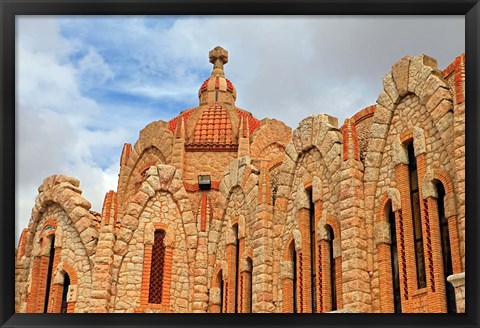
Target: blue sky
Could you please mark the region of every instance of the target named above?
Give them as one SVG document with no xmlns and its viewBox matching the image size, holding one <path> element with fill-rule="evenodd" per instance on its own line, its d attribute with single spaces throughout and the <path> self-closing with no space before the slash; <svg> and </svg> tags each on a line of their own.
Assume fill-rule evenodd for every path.
<svg viewBox="0 0 480 328">
<path fill-rule="evenodd" d="M 16 99 L 16 215 L 17 239 L 23 227 L 27 226 L 38 188 L 44 178 L 52 174 L 66 174 L 80 179 L 84 195 L 92 204 L 92 210 L 100 211 L 105 192 L 116 189 L 120 154 L 124 142 L 135 143 L 140 130 L 150 122 L 158 120 L 168 121 L 184 109 L 198 105 L 198 88 L 210 74 L 212 67 L 208 60 L 208 51 L 219 44 L 229 51 L 229 62 L 225 67 L 226 75 L 237 88 L 237 105 L 253 113 L 259 119 L 267 117 L 278 118 L 294 129 L 305 116 L 317 113 L 326 113 L 339 118 L 339 123 L 363 108 L 374 103 L 382 87 L 382 77 L 388 73 L 392 64 L 404 56 L 424 53 L 436 57 L 441 70 L 464 51 L 464 16 L 389 16 L 257 16 L 253 17 L 137 16 L 96 17 L 17 16 L 16 51 L 17 92 Z"/>
</svg>

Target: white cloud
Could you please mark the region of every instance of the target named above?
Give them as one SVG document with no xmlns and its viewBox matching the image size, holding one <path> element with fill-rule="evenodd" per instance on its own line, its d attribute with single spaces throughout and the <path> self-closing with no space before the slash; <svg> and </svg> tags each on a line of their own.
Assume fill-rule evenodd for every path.
<svg viewBox="0 0 480 328">
<path fill-rule="evenodd" d="M 98 85 L 102 85 L 108 81 L 114 78 L 114 74 L 108 65 L 106 64 L 104 60 L 97 52 L 94 48 L 90 47 L 87 54 L 79 61 L 77 70 L 78 80 L 82 81 L 81 88 L 88 89 L 94 87 Z"/>
<path fill-rule="evenodd" d="M 18 22 L 19 37 L 17 41 L 17 83 L 16 130 L 17 136 L 16 159 L 17 163 L 16 190 L 16 239 L 23 228 L 27 226 L 34 200 L 38 193 L 37 189 L 45 177 L 54 174 L 67 174 L 81 179 L 81 186 L 84 190 L 84 195 L 92 204 L 94 210 L 100 211 L 105 192 L 116 187 L 116 173 L 112 172 L 118 168 L 118 161 L 103 170 L 93 157 L 91 151 L 93 147 L 113 146 L 116 142 L 119 148 L 117 158 L 121 149 L 121 140 L 130 137 L 130 133 L 122 127 L 111 127 L 102 133 L 89 131 L 88 127 L 100 117 L 102 109 L 95 101 L 82 95 L 78 77 L 111 78 L 111 73 L 102 58 L 92 49 L 80 61 L 78 67 L 73 67 L 67 60 L 68 54 L 79 45 L 77 41 L 70 42 L 60 36 L 57 24 L 52 18 L 20 18 Z"/>
</svg>

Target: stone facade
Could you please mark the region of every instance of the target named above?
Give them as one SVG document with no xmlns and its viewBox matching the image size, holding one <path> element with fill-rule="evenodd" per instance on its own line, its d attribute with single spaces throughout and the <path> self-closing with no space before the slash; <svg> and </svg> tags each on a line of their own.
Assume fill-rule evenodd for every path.
<svg viewBox="0 0 480 328">
<path fill-rule="evenodd" d="M 336 118 L 322 113 L 305 118 L 294 131 L 275 119 L 258 120 L 248 112 L 235 106 L 236 89 L 223 73 L 228 59 L 228 52 L 218 46 L 210 52 L 210 62 L 215 65 L 212 74 L 199 89 L 199 107 L 185 110 L 169 122 L 152 122 L 143 129 L 135 145 L 125 144 L 121 155 L 118 189 L 107 192 L 101 214 L 91 211 L 89 202 L 82 197 L 78 179 L 58 175 L 47 177 L 39 188 L 29 225 L 22 233 L 16 256 L 16 312 L 121 313 L 193 312 L 198 313 L 300 312 L 465 312 L 465 59 L 463 54 L 441 72 L 434 59 L 424 55 L 401 58 L 383 80 L 383 89 L 374 105 L 363 109 L 339 126 Z"/>
</svg>

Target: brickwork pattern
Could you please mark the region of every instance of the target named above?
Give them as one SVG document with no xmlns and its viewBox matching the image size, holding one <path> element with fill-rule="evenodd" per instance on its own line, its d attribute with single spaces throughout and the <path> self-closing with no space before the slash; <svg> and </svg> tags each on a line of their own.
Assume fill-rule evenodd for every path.
<svg viewBox="0 0 480 328">
<path fill-rule="evenodd" d="M 212 74 L 199 89 L 199 106 L 184 111 L 168 122 L 152 122 L 142 130 L 136 143 L 123 145 L 117 190 L 107 191 L 101 213 L 92 212 L 90 203 L 82 197 L 79 180 L 56 174 L 45 179 L 39 189 L 28 227 L 21 234 L 15 261 L 16 312 L 60 312 L 64 289 L 67 293 L 67 313 L 211 313 L 226 312 L 257 313 L 394 312 L 396 307 L 393 287 L 391 243 L 396 238 L 402 312 L 447 312 L 446 283 L 454 285 L 457 312 L 465 312 L 465 59 L 463 54 L 441 72 L 434 59 L 425 55 L 401 58 L 383 79 L 383 87 L 376 104 L 363 109 L 339 126 L 337 118 L 324 114 L 312 115 L 302 120 L 295 130 L 274 119 L 259 120 L 245 110 L 235 107 L 236 88 L 225 76 L 223 67 L 228 61 L 228 52 L 219 46 L 210 52 L 210 61 L 214 66 Z M 418 289 L 407 146 L 412 142 L 416 157 L 427 285 Z M 445 278 L 440 216 L 447 220 L 453 273 Z M 444 213 L 438 213 L 438 182 L 445 188 Z M 210 175 L 210 189 L 201 190 L 197 175 Z M 389 207 L 394 212 L 396 236 L 391 235 Z M 67 291 L 63 285 L 67 273 L 71 281 Z M 312 211 L 315 233 L 312 237 L 310 217 Z M 334 286 L 336 291 L 336 310 L 332 301 Z M 333 231 L 333 241 L 329 239 L 329 226 Z"/>
</svg>

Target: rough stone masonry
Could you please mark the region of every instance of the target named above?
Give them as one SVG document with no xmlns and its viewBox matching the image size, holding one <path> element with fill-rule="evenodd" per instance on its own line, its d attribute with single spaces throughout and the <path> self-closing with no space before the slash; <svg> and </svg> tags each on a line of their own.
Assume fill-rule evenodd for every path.
<svg viewBox="0 0 480 328">
<path fill-rule="evenodd" d="M 169 312 L 222 313 L 427 312 L 465 312 L 465 55 L 458 56 L 445 70 L 439 70 L 435 59 L 425 55 L 401 58 L 383 79 L 383 87 L 376 104 L 359 111 L 339 127 L 337 118 L 324 114 L 308 116 L 293 130 L 276 119 L 257 120 L 250 112 L 235 106 L 237 91 L 224 72 L 229 53 L 219 46 L 208 53 L 214 70 L 199 88 L 199 107 L 187 109 L 168 122 L 158 121 L 149 124 L 142 130 L 136 143 L 123 145 L 117 191 L 107 191 L 101 214 L 92 211 L 90 203 L 82 197 L 79 180 L 56 174 L 45 179 L 39 189 L 28 227 L 22 232 L 16 257 L 16 311 L 34 313 L 158 313 Z"/>
</svg>

